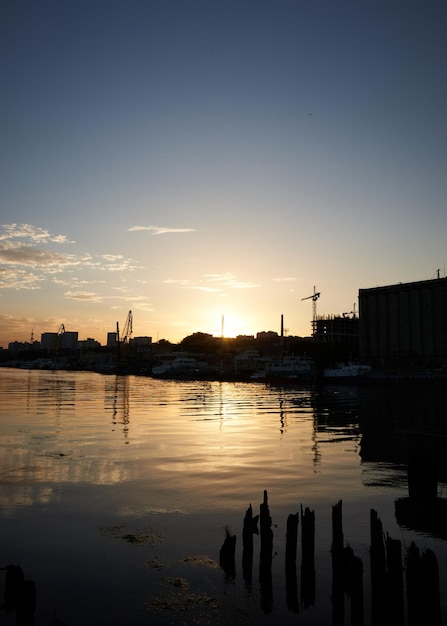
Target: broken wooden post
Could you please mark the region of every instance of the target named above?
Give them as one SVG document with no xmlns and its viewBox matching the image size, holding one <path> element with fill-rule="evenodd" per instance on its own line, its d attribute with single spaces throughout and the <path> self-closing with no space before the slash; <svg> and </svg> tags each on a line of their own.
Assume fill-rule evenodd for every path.
<svg viewBox="0 0 447 626">
<path fill-rule="evenodd" d="M 219 563 L 228 578 L 234 579 L 236 575 L 235 557 L 236 535 L 232 535 L 230 530 L 228 526 L 225 529 L 225 534 L 226 534 L 224 542 L 220 550 Z"/>
<path fill-rule="evenodd" d="M 296 565 L 298 531 L 299 519 L 298 513 L 294 514 L 289 514 L 287 521 L 286 538 L 286 566 L 292 565 Z"/>
<path fill-rule="evenodd" d="M 257 525 L 259 517 L 258 515 L 253 518 L 251 503 L 246 512 L 243 525 L 243 543 L 242 562 L 243 578 L 247 583 L 251 583 L 252 579 L 253 555 L 253 534 L 259 534 Z"/>
<path fill-rule="evenodd" d="M 421 563 L 422 585 L 424 600 L 424 617 L 426 622 L 432 626 L 441 626 L 440 592 L 439 581 L 439 571 L 438 562 L 436 556 L 432 550 L 428 549 L 422 555 Z"/>
<path fill-rule="evenodd" d="M 401 555 L 401 541 L 393 539 L 387 534 L 386 545 L 387 567 L 387 612 L 388 618 L 393 626 L 404 626 L 404 609 L 403 586 L 402 558 Z"/>
<path fill-rule="evenodd" d="M 375 510 L 371 508 L 370 515 L 370 525 L 371 545 L 370 556 L 371 578 L 371 600 L 372 622 L 373 626 L 383 622 L 386 610 L 386 557 L 383 533 L 382 524 Z"/>
<path fill-rule="evenodd" d="M 362 626 L 364 622 L 363 584 L 363 565 L 362 560 L 358 557 L 354 556 L 350 564 L 350 577 L 349 575 L 350 582 L 351 606 L 351 624 L 358 626 Z"/>
<path fill-rule="evenodd" d="M 315 513 L 306 507 L 303 514 L 303 508 L 301 504 L 302 536 L 302 554 L 301 577 L 301 590 L 302 600 L 305 607 L 314 606 L 315 600 L 315 565 L 314 561 L 315 541 Z"/>
<path fill-rule="evenodd" d="M 332 567 L 332 595 L 333 621 L 334 625 L 343 624 L 344 620 L 344 603 L 343 580 L 343 552 L 344 542 L 342 524 L 342 502 L 341 499 L 338 503 L 332 506 L 332 543 L 331 547 Z"/>
<path fill-rule="evenodd" d="M 418 626 L 424 622 L 424 604 L 421 595 L 422 567 L 421 556 L 419 550 L 413 541 L 411 543 L 407 555 L 406 577 L 408 626 Z"/>
<path fill-rule="evenodd" d="M 429 549 L 421 556 L 420 552 L 413 541 L 408 549 L 406 573 L 408 626 L 417 626 L 422 623 L 427 623 L 434 626 L 441 626 L 441 621 L 440 594 L 439 583 L 439 571 L 437 559 L 434 553 Z"/>
<path fill-rule="evenodd" d="M 286 540 L 285 572 L 286 576 L 286 600 L 288 609 L 293 612 L 298 613 L 299 611 L 299 605 L 297 583 L 296 558 L 297 554 L 297 543 L 299 518 L 298 513 L 294 514 L 289 514 L 287 521 Z"/>
<path fill-rule="evenodd" d="M 264 490 L 264 495 L 263 502 L 260 506 L 260 541 L 261 545 L 260 550 L 260 561 L 259 576 L 261 587 L 261 604 L 265 613 L 270 613 L 272 609 L 273 596 L 272 585 L 272 575 L 271 571 L 273 551 L 273 540 L 272 521 L 269 510 L 268 501 L 267 490 Z"/>
</svg>

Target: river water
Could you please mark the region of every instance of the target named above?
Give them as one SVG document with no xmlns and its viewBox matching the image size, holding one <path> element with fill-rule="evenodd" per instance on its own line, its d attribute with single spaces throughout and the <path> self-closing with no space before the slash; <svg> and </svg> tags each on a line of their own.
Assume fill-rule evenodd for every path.
<svg viewBox="0 0 447 626">
<path fill-rule="evenodd" d="M 410 543 L 434 551 L 439 562 L 442 616 L 447 621 L 447 540 L 397 522 L 394 503 L 408 495 L 406 465 L 410 451 L 438 457 L 441 478 L 437 495 L 447 498 L 445 463 L 445 390 L 438 386 L 393 386 L 270 387 L 257 383 L 181 382 L 155 380 L 147 377 L 102 375 L 96 373 L 6 369 L 0 371 L 0 566 L 19 563 L 28 579 L 37 585 L 36 626 L 60 623 L 69 626 L 196 624 L 332 624 L 331 583 L 332 506 L 342 500 L 344 541 L 363 562 L 364 624 L 371 624 L 370 575 L 370 510 L 375 509 L 387 534 L 401 541 L 403 564 Z M 312 602 L 303 603 L 300 584 L 300 523 L 297 562 L 297 606 L 288 607 L 284 570 L 287 515 L 308 508 L 315 513 L 315 594 Z M 266 489 L 273 529 L 272 596 L 267 609 L 258 582 L 260 538 L 254 534 L 253 584 L 245 584 L 242 573 L 242 528 L 245 513 L 250 503 L 256 516 Z M 236 578 L 228 578 L 218 564 L 226 528 L 236 536 Z M 13 614 L 2 610 L 0 622 L 14 624 Z M 350 625 L 349 598 L 346 599 L 345 623 Z"/>
</svg>

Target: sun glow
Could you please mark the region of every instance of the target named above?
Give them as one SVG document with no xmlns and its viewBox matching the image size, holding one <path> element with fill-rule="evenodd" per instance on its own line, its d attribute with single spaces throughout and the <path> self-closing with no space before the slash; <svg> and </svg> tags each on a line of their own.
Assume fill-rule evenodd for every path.
<svg viewBox="0 0 447 626">
<path fill-rule="evenodd" d="M 236 337 L 240 335 L 248 335 L 253 334 L 253 332 L 242 318 L 232 315 L 223 314 L 221 320 L 221 336 L 225 337 L 230 338 Z"/>
</svg>

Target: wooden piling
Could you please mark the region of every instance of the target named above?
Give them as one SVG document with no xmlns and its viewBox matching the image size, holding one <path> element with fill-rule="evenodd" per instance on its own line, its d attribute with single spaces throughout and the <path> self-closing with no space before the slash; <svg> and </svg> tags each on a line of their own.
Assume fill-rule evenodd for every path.
<svg viewBox="0 0 447 626">
<path fill-rule="evenodd" d="M 357 626 L 363 626 L 364 620 L 364 608 L 363 585 L 363 565 L 362 560 L 358 557 L 354 556 L 351 562 L 350 569 L 350 582 L 351 606 L 351 624 Z"/>
<path fill-rule="evenodd" d="M 424 600 L 424 611 L 425 621 L 432 626 L 441 626 L 440 592 L 439 581 L 439 571 L 438 562 L 436 556 L 432 550 L 428 549 L 422 554 L 421 563 L 422 585 Z"/>
<path fill-rule="evenodd" d="M 386 545 L 387 569 L 387 587 L 386 591 L 387 599 L 387 616 L 389 623 L 395 626 L 404 626 L 404 607 L 403 584 L 402 558 L 401 549 L 401 541 L 393 539 L 387 534 Z"/>
<path fill-rule="evenodd" d="M 302 535 L 302 539 L 301 543 L 302 551 L 301 580 L 301 591 L 302 601 L 305 607 L 314 606 L 315 600 L 315 564 L 314 560 L 315 544 L 315 513 L 308 508 L 303 511 L 303 507 L 301 505 Z"/>
<path fill-rule="evenodd" d="M 382 524 L 375 510 L 371 508 L 370 513 L 370 532 L 371 542 L 370 557 L 371 579 L 371 598 L 372 626 L 384 623 L 386 616 L 386 556 Z"/>
<path fill-rule="evenodd" d="M 286 540 L 286 566 L 296 564 L 297 548 L 298 529 L 299 521 L 299 514 L 298 513 L 294 514 L 289 514 L 287 521 Z"/>
<path fill-rule="evenodd" d="M 411 542 L 407 555 L 406 573 L 407 603 L 408 626 L 418 626 L 424 622 L 424 605 L 421 593 L 422 569 L 422 564 L 420 552 L 414 542 Z"/>
<path fill-rule="evenodd" d="M 261 591 L 261 604 L 265 613 L 270 613 L 272 609 L 273 598 L 272 583 L 272 572 L 271 572 L 273 552 L 273 540 L 272 521 L 269 510 L 267 490 L 264 490 L 264 496 L 263 501 L 260 506 L 260 514 L 259 518 L 260 524 L 260 541 L 261 545 L 260 552 L 260 559 L 259 576 Z"/>
<path fill-rule="evenodd" d="M 297 582 L 296 560 L 297 552 L 298 527 L 299 523 L 299 516 L 297 512 L 296 514 L 289 514 L 287 521 L 286 540 L 285 574 L 286 576 L 286 600 L 288 609 L 295 613 L 299 613 L 299 604 Z"/>
<path fill-rule="evenodd" d="M 253 534 L 259 534 L 257 525 L 259 517 L 258 515 L 253 518 L 252 505 L 250 504 L 246 512 L 243 524 L 243 534 L 242 532 L 243 540 L 242 567 L 244 580 L 250 585 L 252 581 L 253 555 Z"/>
<path fill-rule="evenodd" d="M 223 544 L 220 550 L 219 559 L 219 563 L 221 567 L 224 571 L 228 579 L 234 579 L 236 575 L 235 555 L 236 539 L 236 535 L 232 535 L 228 526 L 225 530 L 226 536 Z"/>
<path fill-rule="evenodd" d="M 332 506 L 332 543 L 331 547 L 332 569 L 332 594 L 333 622 L 334 626 L 343 625 L 344 621 L 344 604 L 343 581 L 343 550 L 344 544 L 342 518 L 342 500 L 339 500 L 336 504 Z"/>
</svg>

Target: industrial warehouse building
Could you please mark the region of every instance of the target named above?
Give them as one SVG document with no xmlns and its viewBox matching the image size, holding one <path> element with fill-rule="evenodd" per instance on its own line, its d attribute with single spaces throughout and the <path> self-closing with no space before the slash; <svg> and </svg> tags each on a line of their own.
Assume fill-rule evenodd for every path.
<svg viewBox="0 0 447 626">
<path fill-rule="evenodd" d="M 438 278 L 432 280 L 359 290 L 360 346 L 360 358 L 378 368 L 398 368 L 402 369 L 447 368 L 447 278 Z"/>
</svg>

